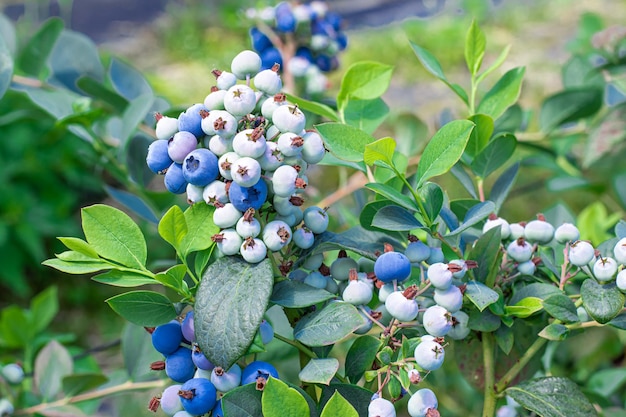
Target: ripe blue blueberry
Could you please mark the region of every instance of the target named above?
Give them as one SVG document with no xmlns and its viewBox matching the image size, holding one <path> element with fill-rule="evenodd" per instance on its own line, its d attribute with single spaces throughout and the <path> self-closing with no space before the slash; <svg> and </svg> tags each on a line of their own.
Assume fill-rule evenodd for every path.
<svg viewBox="0 0 626 417">
<path fill-rule="evenodd" d="M 195 416 L 206 414 L 214 407 L 217 400 L 217 393 L 216 388 L 209 379 L 201 378 L 192 378 L 185 382 L 181 387 L 179 394 L 184 410 Z"/>
<path fill-rule="evenodd" d="M 176 321 L 172 321 L 170 322 L 156 327 L 152 333 L 151 338 L 153 346 L 158 352 L 164 355 L 170 355 L 178 349 L 183 339 L 183 335 L 180 324 Z"/>
<path fill-rule="evenodd" d="M 267 199 L 268 189 L 267 185 L 263 179 L 259 179 L 256 183 L 250 186 L 242 186 L 236 182 L 231 183 L 229 190 L 229 198 L 233 206 L 240 212 L 245 212 L 249 209 L 259 210 L 263 205 Z"/>
<path fill-rule="evenodd" d="M 181 384 L 176 384 L 168 387 L 162 392 L 159 403 L 161 408 L 163 412 L 169 416 L 173 416 L 178 412 L 183 410 L 182 402 L 178 394 L 181 388 Z"/>
<path fill-rule="evenodd" d="M 445 352 L 443 347 L 433 338 L 425 337 L 423 336 L 420 343 L 416 347 L 414 351 L 414 357 L 418 365 L 423 369 L 427 371 L 433 371 L 439 369 L 442 365 L 445 358 Z"/>
<path fill-rule="evenodd" d="M 267 362 L 261 361 L 253 361 L 244 368 L 242 372 L 241 381 L 241 385 L 258 382 L 257 381 L 258 378 L 262 378 L 267 381 L 270 376 L 275 378 L 279 378 L 278 373 L 275 367 L 271 364 Z"/>
<path fill-rule="evenodd" d="M 422 388 L 414 393 L 410 398 L 408 404 L 408 411 L 411 417 L 428 417 L 432 416 L 434 417 L 439 415 L 439 413 L 429 413 L 430 410 L 437 410 L 438 406 L 438 402 L 436 396 L 433 391 L 427 388 Z"/>
<path fill-rule="evenodd" d="M 282 57 L 280 50 L 275 47 L 270 47 L 261 52 L 260 55 L 262 64 L 261 67 L 263 69 L 270 69 L 276 64 L 283 66 L 283 62 Z"/>
<path fill-rule="evenodd" d="M 168 140 L 168 156 L 175 162 L 181 164 L 189 153 L 196 149 L 198 142 L 195 136 L 191 132 L 185 131 L 179 131 Z"/>
<path fill-rule="evenodd" d="M 303 213 L 303 219 L 305 226 L 315 234 L 320 234 L 326 231 L 329 222 L 329 218 L 326 210 L 316 206 L 312 206 L 305 209 Z"/>
<path fill-rule="evenodd" d="M 425 329 L 428 334 L 438 337 L 446 336 L 452 325 L 452 319 L 450 313 L 443 307 L 435 304 L 434 306 L 428 307 L 424 313 L 423 318 L 423 324 Z"/>
<path fill-rule="evenodd" d="M 231 166 L 230 173 L 233 181 L 243 187 L 251 187 L 259 182 L 262 170 L 259 163 L 256 159 L 249 157 L 241 157 L 233 162 Z"/>
<path fill-rule="evenodd" d="M 306 118 L 303 112 L 295 105 L 287 105 L 276 108 L 272 116 L 272 122 L 282 133 L 289 132 L 299 134 L 304 130 L 306 123 Z"/>
<path fill-rule="evenodd" d="M 430 265 L 431 264 L 441 262 L 441 263 L 445 262 L 445 257 L 443 253 L 443 251 L 441 247 L 430 247 L 430 254 L 427 260 L 426 259 L 426 263 Z"/>
<path fill-rule="evenodd" d="M 263 319 L 259 327 L 259 331 L 261 335 L 262 341 L 265 345 L 269 343 L 273 340 L 274 336 L 274 331 L 272 326 L 267 320 Z"/>
<path fill-rule="evenodd" d="M 189 153 L 182 164 L 183 174 L 185 180 L 191 184 L 201 187 L 203 187 L 216 180 L 219 173 L 217 156 L 208 149 L 204 148 L 198 148 Z"/>
<path fill-rule="evenodd" d="M 224 412 L 223 412 L 221 399 L 217 401 L 217 402 L 213 409 L 211 411 L 211 417 L 224 417 Z"/>
<path fill-rule="evenodd" d="M 374 272 L 377 278 L 378 279 L 383 282 L 389 282 L 396 280 L 399 282 L 403 281 L 409 277 L 411 273 L 411 263 L 407 257 L 402 253 L 391 250 L 383 253 L 376 260 L 374 266 Z"/>
<path fill-rule="evenodd" d="M 165 363 L 165 370 L 168 377 L 177 382 L 182 383 L 192 378 L 196 370 L 195 365 L 192 359 L 192 352 L 189 348 L 182 346 L 172 353 L 166 356 Z"/>
<path fill-rule="evenodd" d="M 173 162 L 168 153 L 168 140 L 160 139 L 151 143 L 148 148 L 146 159 L 146 163 L 150 170 L 156 174 L 164 174 L 167 169 Z"/>
<path fill-rule="evenodd" d="M 181 194 L 186 192 L 187 184 L 188 184 L 184 177 L 183 173 L 183 169 L 182 165 L 174 162 L 170 166 L 164 176 L 164 184 L 167 190 L 172 193 L 177 194 Z"/>
<path fill-rule="evenodd" d="M 191 106 L 179 115 L 178 120 L 178 131 L 186 131 L 191 133 L 198 139 L 204 136 L 204 132 L 202 131 L 201 124 L 202 119 L 201 112 L 209 110 L 202 103 L 198 103 Z"/>
<path fill-rule="evenodd" d="M 211 237 L 212 241 L 216 242 L 217 247 L 220 252 L 224 255 L 234 255 L 239 253 L 242 242 L 243 244 L 243 239 L 237 231 L 231 228 L 227 228 L 229 229 L 224 229 L 219 232 Z"/>
<path fill-rule="evenodd" d="M 295 17 L 291 9 L 291 5 L 287 2 L 281 2 L 276 6 L 275 11 L 275 27 L 278 32 L 287 33 L 293 33 L 296 29 L 297 22 Z"/>
<path fill-rule="evenodd" d="M 253 49 L 254 49 L 258 52 L 261 52 L 268 48 L 272 46 L 272 43 L 268 36 L 261 32 L 257 27 L 253 27 L 249 29 L 249 34 Z"/>
<path fill-rule="evenodd" d="M 217 390 L 223 393 L 225 393 L 239 386 L 241 382 L 242 372 L 241 368 L 237 364 L 233 364 L 228 371 L 225 370 L 221 367 L 216 367 L 212 370 L 211 377 L 211 381 Z"/>
<path fill-rule="evenodd" d="M 261 68 L 262 61 L 260 56 L 256 52 L 249 50 L 244 50 L 234 57 L 231 63 L 231 71 L 237 78 L 243 80 L 254 76 Z"/>
<path fill-rule="evenodd" d="M 267 253 L 267 249 L 264 243 L 261 239 L 249 237 L 245 239 L 240 248 L 240 253 L 245 260 L 250 263 L 257 263 L 262 261 L 266 257 Z"/>
<path fill-rule="evenodd" d="M 396 417 L 396 413 L 394 405 L 389 401 L 381 397 L 373 399 L 368 406 L 368 417 Z"/>
</svg>

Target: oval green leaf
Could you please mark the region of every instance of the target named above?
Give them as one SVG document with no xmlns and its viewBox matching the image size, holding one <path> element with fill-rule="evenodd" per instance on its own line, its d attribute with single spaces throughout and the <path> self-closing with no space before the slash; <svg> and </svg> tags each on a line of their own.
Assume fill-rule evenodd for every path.
<svg viewBox="0 0 626 417">
<path fill-rule="evenodd" d="M 321 417 L 334 417 L 338 416 L 345 417 L 359 417 L 359 415 L 355 408 L 345 399 L 341 395 L 339 392 L 335 391 L 324 407 L 320 416 Z"/>
<path fill-rule="evenodd" d="M 298 376 L 300 381 L 304 382 L 329 385 L 339 368 L 339 361 L 335 358 L 324 358 L 322 359 L 311 359 L 304 368 L 300 371 Z"/>
<path fill-rule="evenodd" d="M 614 282 L 603 285 L 598 283 L 592 278 L 587 278 L 583 283 L 581 287 L 581 295 L 584 307 L 591 317 L 599 323 L 604 324 L 609 322 L 621 312 L 623 308 L 625 300 L 625 296 L 616 286 Z"/>
<path fill-rule="evenodd" d="M 135 324 L 146 327 L 154 327 L 168 322 L 176 317 L 176 311 L 171 301 L 165 296 L 159 293 L 148 291 L 131 291 L 109 298 L 106 301 L 113 310 L 128 321 Z"/>
<path fill-rule="evenodd" d="M 351 304 L 343 302 L 335 302 L 329 304 L 322 309 L 304 316 L 296 325 L 294 329 L 294 337 L 302 343 L 308 346 L 324 346 L 334 344 L 349 335 L 363 324 L 363 318 L 356 308 Z"/>
<path fill-rule="evenodd" d="M 520 94 L 522 82 L 525 71 L 525 67 L 518 67 L 507 71 L 485 95 L 479 104 L 477 112 L 489 115 L 495 120 L 499 118 L 506 110 L 516 102 Z"/>
<path fill-rule="evenodd" d="M 324 123 L 315 126 L 322 137 L 327 148 L 333 155 L 340 159 L 353 162 L 362 162 L 366 145 L 376 140 L 370 135 L 357 128 L 339 123 Z"/>
<path fill-rule="evenodd" d="M 298 281 L 285 280 L 275 284 L 270 300 L 274 304 L 289 308 L 301 308 L 311 306 L 337 296 L 323 289 L 316 288 Z"/>
<path fill-rule="evenodd" d="M 262 412 L 264 417 L 301 417 L 310 415 L 310 410 L 306 399 L 295 389 L 290 387 L 285 383 L 276 378 L 270 377 L 264 389 L 262 397 Z"/>
</svg>

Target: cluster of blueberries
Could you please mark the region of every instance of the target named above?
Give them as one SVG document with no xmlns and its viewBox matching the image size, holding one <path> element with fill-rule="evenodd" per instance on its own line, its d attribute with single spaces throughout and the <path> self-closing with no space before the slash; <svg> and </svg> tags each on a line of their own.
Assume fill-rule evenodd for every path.
<svg viewBox="0 0 626 417">
<path fill-rule="evenodd" d="M 167 416 L 182 417 L 190 417 L 204 415 L 210 412 L 212 417 L 223 417 L 221 396 L 231 390 L 241 385 L 254 383 L 261 390 L 269 377 L 278 378 L 278 372 L 271 364 L 261 361 L 253 361 L 242 368 L 237 364 L 232 365 L 230 369 L 224 369 L 213 365 L 200 350 L 195 340 L 193 311 L 189 311 L 181 322 L 175 320 L 150 330 L 153 347 L 164 356 L 166 360 L 153 363 L 152 370 L 164 370 L 169 378 L 176 383 L 165 388 L 161 395 L 151 399 L 149 409 L 156 412 L 160 407 Z M 264 345 L 273 340 L 273 329 L 267 321 L 263 321 L 259 329 Z"/>
<path fill-rule="evenodd" d="M 315 130 L 305 130 L 306 118 L 298 106 L 289 104 L 281 92 L 282 84 L 278 64 L 263 71 L 261 57 L 254 51 L 246 50 L 236 55 L 231 64 L 231 72 L 215 70 L 216 85 L 202 103 L 194 104 L 175 118 L 156 114 L 156 140 L 149 145 L 146 159 L 148 167 L 155 173 L 163 174 L 165 187 L 172 193 L 186 193 L 189 204 L 206 203 L 215 207 L 213 222 L 222 230 L 212 238 L 223 255 L 239 254 L 249 263 L 257 263 L 264 259 L 268 252 L 280 251 L 292 242 L 299 248 L 306 249 L 312 246 L 316 234 L 325 232 L 329 220 L 325 209 L 313 206 L 302 210 L 304 189 L 307 185 L 306 167 L 321 161 L 326 152 L 322 138 Z M 262 208 L 270 217 L 264 216 L 262 225 L 259 214 Z"/>
<path fill-rule="evenodd" d="M 19 363 L 10 363 L 0 367 L 0 383 L 5 383 L 11 385 L 20 385 L 24 379 L 25 375 L 23 368 Z M 6 398 L 0 398 L 0 416 L 8 416 L 12 415 L 15 409 L 11 401 Z"/>
<path fill-rule="evenodd" d="M 326 90 L 327 80 L 324 74 L 338 68 L 339 62 L 337 55 L 347 47 L 347 36 L 342 29 L 343 21 L 340 15 L 329 10 L 327 3 L 320 1 L 313 1 L 309 3 L 291 2 L 282 2 L 275 6 L 261 9 L 249 9 L 247 13 L 248 17 L 263 23 L 264 31 L 255 26 L 250 29 L 250 36 L 253 48 L 261 56 L 263 68 L 270 68 L 276 63 L 284 65 L 295 78 L 303 81 L 304 90 L 308 96 L 322 93 Z M 295 46 L 287 48 L 291 51 L 285 54 L 285 45 L 290 42 L 294 42 Z M 265 31 L 272 31 L 270 37 Z"/>
</svg>

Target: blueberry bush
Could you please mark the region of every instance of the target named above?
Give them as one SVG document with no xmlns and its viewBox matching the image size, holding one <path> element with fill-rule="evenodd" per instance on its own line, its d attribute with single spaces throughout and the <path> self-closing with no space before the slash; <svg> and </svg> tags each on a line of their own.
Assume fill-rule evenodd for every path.
<svg viewBox="0 0 626 417">
<path fill-rule="evenodd" d="M 436 55 L 414 40 L 408 41 L 417 60 L 461 101 L 464 115 L 443 124 L 431 135 L 408 123 L 396 138 L 378 135 L 392 111 L 383 98 L 392 80 L 394 67 L 373 61 L 356 62 L 345 69 L 335 99 L 327 101 L 285 82 L 302 62 L 284 58 L 268 64 L 267 49 L 290 44 L 295 35 L 326 46 L 310 56 L 309 64 L 322 68 L 320 57 L 345 45 L 337 18 L 322 8 L 301 10 L 284 3 L 264 13 L 251 33 L 253 49 L 233 52 L 230 67 L 212 70 L 216 85 L 192 106 L 171 109 L 155 96 L 139 73 L 112 58 L 109 69 L 73 67 L 55 61 L 52 43 L 39 58 L 45 61 L 33 73 L 17 66 L 10 46 L 0 43 L 5 64 L 0 75 L 0 93 L 24 95 L 62 122 L 94 147 L 125 188 L 106 190 L 129 210 L 98 203 L 81 209 L 82 237 L 59 237 L 65 249 L 43 264 L 67 274 L 90 275 L 92 280 L 122 290 L 105 302 L 130 323 L 121 338 L 125 369 L 105 377 L 95 364 L 77 365 L 92 352 L 72 355 L 60 336 L 44 331 L 59 309 L 54 288 L 37 296 L 27 310 L 14 306 L 1 311 L 1 346 L 23 354 L 18 361 L 2 356 L 0 413 L 11 415 L 80 415 L 93 413 L 100 399 L 131 390 L 157 389 L 160 393 L 144 401 L 149 410 L 171 416 L 393 416 L 430 417 L 454 415 L 575 417 L 623 415 L 626 372 L 623 363 L 626 291 L 626 241 L 624 172 L 613 157 L 623 152 L 625 31 L 611 28 L 596 35 L 592 48 L 580 49 L 564 67 L 564 90 L 545 98 L 535 115 L 518 104 L 526 68 L 517 66 L 499 75 L 510 51 L 502 50 L 488 66 L 482 62 L 489 51 L 485 34 L 475 21 L 467 31 L 463 53 L 469 77 L 459 83 L 448 78 Z M 598 200 L 577 217 L 561 202 L 514 220 L 502 215 L 519 178 L 535 166 L 551 170 L 548 190 L 589 190 L 611 204 L 611 216 Z M 309 191 L 315 179 L 335 169 L 367 179 L 353 190 L 357 208 L 326 206 Z M 610 339 L 619 347 L 593 350 L 592 372 L 572 372 L 566 361 L 575 361 L 582 344 Z M 175 256 L 156 261 L 145 229 L 153 228 Z M 304 22 L 317 22 L 333 32 L 297 32 Z M 46 42 L 54 20 L 43 26 L 30 42 Z M 147 192 L 145 187 L 154 177 L 168 193 Z M 461 186 L 446 191 L 437 181 L 454 178 Z M 182 195 L 187 202 L 168 206 L 174 195 Z M 59 30 L 57 43 L 75 36 Z M 615 170 L 607 184 L 606 167 Z"/>
</svg>

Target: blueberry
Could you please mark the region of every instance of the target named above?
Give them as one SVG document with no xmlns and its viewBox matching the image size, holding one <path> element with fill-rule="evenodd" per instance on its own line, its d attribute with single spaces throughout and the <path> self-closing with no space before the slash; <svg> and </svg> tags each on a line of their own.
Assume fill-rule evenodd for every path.
<svg viewBox="0 0 626 417">
<path fill-rule="evenodd" d="M 198 139 L 204 136 L 204 132 L 202 131 L 201 124 L 202 119 L 201 112 L 204 111 L 208 111 L 208 110 L 203 103 L 198 103 L 191 106 L 186 110 L 179 115 L 178 120 L 178 131 L 186 131 L 191 133 Z"/>
<path fill-rule="evenodd" d="M 242 371 L 238 364 L 233 364 L 227 371 L 220 367 L 217 367 L 212 370 L 211 377 L 211 381 L 217 390 L 223 393 L 225 393 L 235 388 L 240 385 L 242 376 Z"/>
<path fill-rule="evenodd" d="M 9 384 L 13 384 L 15 385 L 19 384 L 23 381 L 24 377 L 24 370 L 19 364 L 15 363 L 11 363 L 2 367 L 1 373 L 4 378 Z"/>
<path fill-rule="evenodd" d="M 232 144 L 234 152 L 235 152 L 242 157 L 259 158 L 266 152 L 266 139 L 264 135 L 264 131 L 262 127 L 259 127 L 255 129 L 246 129 L 241 131 L 234 136 Z"/>
<path fill-rule="evenodd" d="M 511 223 L 509 226 L 510 234 L 509 238 L 512 240 L 516 240 L 521 237 L 525 237 L 524 232 L 525 229 L 523 224 L 519 223 Z"/>
<path fill-rule="evenodd" d="M 617 274 L 616 279 L 616 284 L 617 288 L 621 290 L 622 292 L 626 292 L 626 269 L 623 269 Z"/>
<path fill-rule="evenodd" d="M 520 273 L 524 275 L 533 275 L 536 271 L 536 264 L 531 260 L 527 260 L 529 261 L 522 262 L 517 265 L 517 268 Z"/>
<path fill-rule="evenodd" d="M 169 416 L 173 416 L 178 412 L 183 410 L 182 402 L 178 394 L 181 388 L 181 384 L 176 384 L 168 387 L 162 392 L 160 400 L 160 405 L 163 412 Z"/>
<path fill-rule="evenodd" d="M 151 338 L 153 346 L 158 352 L 164 355 L 170 355 L 178 349 L 183 339 L 183 335 L 181 325 L 176 321 L 172 321 L 170 322 L 156 327 L 152 333 Z"/>
<path fill-rule="evenodd" d="M 266 257 L 267 253 L 267 249 L 263 241 L 257 238 L 246 238 L 240 248 L 240 253 L 245 260 L 250 263 L 257 263 L 262 261 Z"/>
<path fill-rule="evenodd" d="M 279 251 L 288 245 L 292 239 L 292 231 L 289 225 L 283 221 L 279 220 L 274 220 L 264 225 L 262 238 L 268 250 L 275 252 Z"/>
<path fill-rule="evenodd" d="M 194 317 L 194 313 L 191 309 L 185 316 L 181 324 L 181 328 L 182 334 L 185 340 L 189 342 L 195 342 L 195 334 Z"/>
<path fill-rule="evenodd" d="M 207 135 L 219 135 L 225 138 L 232 138 L 237 132 L 237 119 L 229 112 L 225 110 L 213 110 L 202 119 L 202 126 L 203 132 Z"/>
<path fill-rule="evenodd" d="M 178 130 L 178 120 L 175 118 L 164 116 L 159 113 L 155 114 L 156 123 L 155 132 L 157 139 L 164 140 L 168 139 L 175 134 Z"/>
<path fill-rule="evenodd" d="M 222 206 L 217 207 L 213 214 L 213 221 L 216 226 L 222 229 L 233 227 L 237 222 L 243 213 L 236 208 L 232 203 L 227 203 Z"/>
<path fill-rule="evenodd" d="M 311 271 L 306 277 L 304 280 L 304 283 L 313 287 L 323 289 L 327 286 L 327 282 L 325 277 L 318 271 Z"/>
<path fill-rule="evenodd" d="M 428 259 L 430 255 L 430 248 L 420 240 L 416 240 L 409 243 L 405 249 L 404 253 L 407 257 L 411 263 L 420 263 Z"/>
<path fill-rule="evenodd" d="M 198 186 L 191 184 L 188 183 L 186 189 L 187 198 L 187 202 L 191 205 L 203 201 L 203 193 L 204 187 Z"/>
<path fill-rule="evenodd" d="M 229 202 L 228 195 L 226 191 L 226 185 L 224 181 L 216 180 L 205 186 L 203 190 L 203 198 L 206 203 L 211 205 L 222 204 Z"/>
<path fill-rule="evenodd" d="M 439 369 L 442 365 L 445 358 L 445 352 L 442 346 L 432 338 L 428 338 L 423 336 L 420 343 L 415 347 L 414 356 L 416 362 L 421 368 L 427 371 L 433 371 Z"/>
<path fill-rule="evenodd" d="M 168 140 L 168 156 L 175 162 L 181 164 L 189 153 L 196 149 L 198 142 L 196 137 L 191 132 L 185 131 L 179 131 Z"/>
<path fill-rule="evenodd" d="M 440 306 L 445 308 L 448 312 L 453 313 L 458 311 L 461 309 L 463 302 L 463 295 L 460 289 L 456 285 L 452 285 L 446 290 L 435 289 L 433 298 L 436 303 Z"/>
<path fill-rule="evenodd" d="M 443 251 L 441 247 L 430 247 L 430 253 L 429 257 L 426 261 L 426 263 L 430 265 L 431 264 L 439 262 L 445 262 L 445 255 L 444 257 Z"/>
<path fill-rule="evenodd" d="M 164 174 L 167 169 L 173 162 L 169 155 L 168 150 L 168 140 L 163 139 L 159 139 L 149 144 L 146 160 L 147 165 L 151 171 L 157 174 Z"/>
<path fill-rule="evenodd" d="M 177 382 L 182 383 L 192 378 L 196 369 L 195 370 L 195 365 L 192 359 L 192 350 L 184 346 L 179 348 L 171 354 L 166 356 L 165 363 L 165 370 L 168 377 Z"/>
<path fill-rule="evenodd" d="M 305 226 L 315 234 L 320 234 L 326 231 L 329 222 L 329 218 L 327 213 L 324 209 L 314 206 L 312 206 L 305 209 L 303 213 L 303 219 Z"/>
<path fill-rule="evenodd" d="M 216 180 L 219 174 L 218 163 L 218 157 L 208 149 L 204 148 L 198 148 L 188 154 L 182 166 L 184 179 L 191 184 L 203 187 Z"/>
<path fill-rule="evenodd" d="M 185 192 L 188 184 L 183 174 L 183 168 L 181 164 L 174 162 L 170 166 L 164 176 L 164 184 L 167 190 L 172 193 L 177 194 L 181 194 Z"/>
<path fill-rule="evenodd" d="M 268 48 L 272 46 L 272 43 L 270 39 L 256 27 L 252 27 L 249 31 L 249 35 L 251 40 L 252 46 L 257 52 L 261 53 Z"/>
<path fill-rule="evenodd" d="M 183 384 L 179 393 L 183 407 L 190 414 L 196 416 L 208 413 L 215 406 L 217 399 L 217 394 L 215 386 L 208 379 L 202 378 L 191 378 Z"/>
<path fill-rule="evenodd" d="M 592 245 L 588 242 L 579 240 L 570 245 L 568 257 L 569 258 L 569 262 L 576 266 L 582 267 L 588 264 L 595 258 L 595 251 Z"/>
<path fill-rule="evenodd" d="M 227 71 L 213 70 L 212 73 L 216 78 L 217 88 L 220 90 L 227 90 L 234 86 L 237 82 L 237 76 L 232 73 Z"/>
<path fill-rule="evenodd" d="M 373 291 L 371 287 L 366 283 L 357 279 L 351 279 L 341 295 L 344 301 L 354 305 L 364 305 L 369 303 L 373 297 Z"/>
<path fill-rule="evenodd" d="M 250 113 L 255 109 L 257 102 L 257 97 L 253 89 L 245 85 L 241 85 L 237 84 L 229 88 L 224 98 L 224 106 L 226 111 L 227 111 L 236 117 L 241 117 Z"/>
<path fill-rule="evenodd" d="M 620 264 L 625 265 L 626 263 L 626 238 L 621 238 L 615 245 L 613 249 L 613 255 L 616 261 Z"/>
<path fill-rule="evenodd" d="M 280 135 L 277 141 L 278 148 L 283 155 L 287 157 L 300 157 L 304 143 L 303 138 L 297 134 L 292 132 L 287 132 Z"/>
<path fill-rule="evenodd" d="M 511 233 L 510 229 L 509 224 L 505 219 L 495 216 L 493 213 L 485 223 L 482 230 L 483 234 L 492 228 L 500 226 L 501 230 L 501 239 L 504 240 L 508 238 Z"/>
<path fill-rule="evenodd" d="M 447 264 L 441 262 L 437 262 L 429 265 L 427 272 L 428 279 L 434 288 L 442 290 L 447 290 L 451 286 L 453 275 L 449 268 Z"/>
<path fill-rule="evenodd" d="M 523 262 L 528 261 L 532 258 L 533 250 L 533 246 L 526 241 L 525 238 L 519 238 L 516 240 L 511 242 L 507 247 L 507 255 L 515 261 L 519 262 Z"/>
<path fill-rule="evenodd" d="M 422 388 L 414 393 L 410 398 L 408 404 L 408 411 L 411 417 L 427 417 L 429 410 L 436 410 L 438 406 L 438 402 L 436 396 L 433 391 L 427 388 Z"/>
<path fill-rule="evenodd" d="M 275 96 L 269 97 L 263 101 L 261 108 L 261 113 L 266 119 L 271 120 L 274 112 L 278 107 L 282 106 L 287 104 L 284 94 L 276 94 Z"/>
<path fill-rule="evenodd" d="M 305 227 L 300 227 L 295 230 L 293 234 L 293 241 L 296 246 L 302 249 L 308 249 L 313 246 L 315 237 L 312 231 Z"/>
<path fill-rule="evenodd" d="M 418 307 L 418 303 L 413 299 L 407 299 L 402 291 L 395 291 L 388 295 L 385 301 L 385 306 L 388 312 L 395 318 L 403 322 L 413 321 L 417 316 L 419 308 Z"/>
<path fill-rule="evenodd" d="M 0 415 L 3 416 L 11 416 L 15 410 L 14 406 L 13 405 L 8 399 L 4 398 L 0 398 Z"/>
<path fill-rule="evenodd" d="M 377 278 L 383 282 L 390 282 L 394 280 L 402 281 L 408 278 L 411 273 L 411 264 L 408 258 L 402 253 L 394 251 L 389 251 L 380 255 L 376 260 L 374 266 L 374 271 Z"/>
<path fill-rule="evenodd" d="M 236 182 L 231 183 L 229 190 L 229 197 L 232 204 L 238 211 L 245 212 L 249 209 L 259 210 L 263 205 L 267 199 L 268 191 L 267 185 L 263 179 L 258 179 L 257 182 L 250 186 L 243 186 Z"/>
<path fill-rule="evenodd" d="M 302 146 L 302 157 L 307 163 L 312 164 L 316 164 L 322 161 L 326 153 L 324 143 L 320 135 L 315 131 L 307 131 L 302 137 L 304 142 Z"/>
<path fill-rule="evenodd" d="M 468 326 L 469 318 L 468 314 L 460 310 L 459 311 L 452 313 L 452 327 L 445 336 L 451 338 L 454 340 L 461 340 L 465 338 L 469 335 L 470 331 Z"/>
<path fill-rule="evenodd" d="M 389 401 L 383 398 L 379 397 L 380 398 L 373 399 L 368 406 L 368 417 L 395 417 L 396 413 L 394 405 Z"/>
<path fill-rule="evenodd" d="M 553 239 L 555 231 L 554 227 L 549 223 L 547 221 L 543 220 L 543 216 L 539 215 L 539 219 L 531 221 L 525 225 L 525 238 L 532 242 L 535 242 L 539 244 L 547 244 Z"/>
<path fill-rule="evenodd" d="M 278 73 L 280 66 L 276 64 L 269 69 L 265 69 L 256 74 L 254 78 L 254 85 L 256 89 L 268 95 L 272 96 L 280 92 L 283 86 L 282 81 Z"/>
<path fill-rule="evenodd" d="M 235 152 L 227 152 L 227 153 L 219 157 L 218 162 L 218 166 L 220 174 L 224 179 L 228 180 L 232 180 L 231 169 L 233 163 L 241 157 Z"/>
<path fill-rule="evenodd" d="M 428 334 L 438 337 L 445 336 L 452 326 L 452 319 L 450 313 L 443 307 L 435 304 L 434 306 L 428 307 L 424 313 L 423 318 L 423 324 L 425 329 Z"/>
<path fill-rule="evenodd" d="M 253 361 L 244 368 L 242 373 L 241 380 L 241 385 L 256 382 L 258 378 L 263 378 L 266 380 L 268 380 L 270 376 L 274 378 L 279 378 L 278 373 L 275 367 L 271 364 L 267 362 L 261 361 Z"/>
<path fill-rule="evenodd" d="M 240 237 L 244 238 L 251 237 L 255 238 L 260 234 L 261 230 L 261 225 L 259 221 L 253 217 L 252 211 L 250 214 L 246 213 L 238 221 L 236 225 L 236 230 Z"/>
<path fill-rule="evenodd" d="M 271 342 L 273 340 L 274 336 L 274 331 L 272 326 L 268 321 L 264 319 L 261 323 L 259 327 L 259 332 L 260 332 L 263 344 L 267 344 Z"/>
<path fill-rule="evenodd" d="M 218 400 L 211 412 L 211 417 L 224 417 L 224 413 L 222 409 L 222 404 L 221 400 L 222 399 Z"/>
<path fill-rule="evenodd" d="M 272 188 L 275 196 L 284 197 L 289 197 L 296 191 L 298 176 L 298 171 L 293 167 L 289 165 L 282 165 L 275 170 L 272 176 Z"/>
<path fill-rule="evenodd" d="M 349 279 L 349 273 L 351 269 L 359 269 L 357 262 L 354 259 L 347 256 L 342 256 L 344 257 L 339 257 L 332 262 L 330 266 L 330 272 L 333 278 L 340 281 L 345 281 Z"/>
<path fill-rule="evenodd" d="M 270 69 L 276 64 L 283 66 L 283 61 L 282 56 L 280 52 L 277 48 L 272 46 L 272 47 L 267 48 L 260 53 L 261 63 L 262 61 L 261 68 L 262 70 Z"/>
<path fill-rule="evenodd" d="M 231 228 L 221 230 L 217 235 L 212 236 L 212 240 L 215 241 L 218 249 L 223 255 L 234 255 L 239 253 L 242 242 L 243 244 L 243 239 L 237 231 Z"/>
<path fill-rule="evenodd" d="M 295 32 L 297 23 L 296 19 L 292 11 L 289 3 L 285 2 L 280 2 L 275 8 L 275 28 L 277 32 L 287 33 L 291 33 Z"/>
<path fill-rule="evenodd" d="M 233 162 L 230 170 L 230 174 L 234 182 L 243 187 L 251 187 L 259 182 L 262 170 L 260 164 L 256 159 L 249 157 L 241 157 Z M 231 202 L 233 199 L 231 196 Z"/>
<path fill-rule="evenodd" d="M 577 227 L 571 223 L 564 223 L 558 227 L 555 231 L 554 236 L 558 243 L 562 243 L 571 242 L 575 241 L 579 239 L 580 235 L 579 231 Z"/>
<path fill-rule="evenodd" d="M 192 356 L 192 360 L 196 367 L 200 369 L 205 370 L 212 371 L 215 366 L 210 362 L 196 344 L 194 345 Z"/>
<path fill-rule="evenodd" d="M 237 78 L 242 80 L 254 76 L 261 68 L 261 58 L 256 52 L 249 50 L 244 50 L 234 57 L 231 63 L 231 71 Z"/>
<path fill-rule="evenodd" d="M 595 263 L 593 267 L 593 273 L 598 282 L 604 283 L 612 280 L 617 272 L 618 266 L 617 262 L 613 258 L 609 257 L 600 257 Z"/>
<path fill-rule="evenodd" d="M 290 132 L 298 134 L 304 130 L 306 123 L 306 118 L 303 112 L 295 105 L 284 105 L 286 106 L 281 106 L 276 109 L 273 114 L 272 119 L 273 124 L 282 132 Z"/>
</svg>

